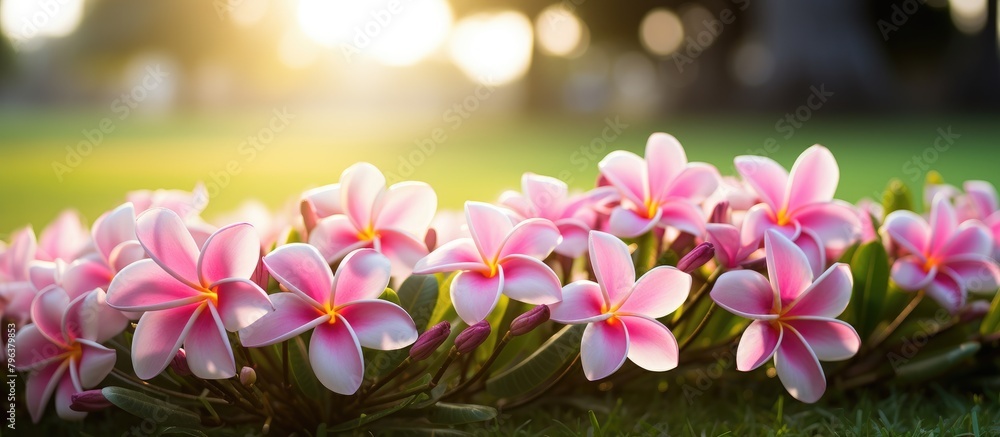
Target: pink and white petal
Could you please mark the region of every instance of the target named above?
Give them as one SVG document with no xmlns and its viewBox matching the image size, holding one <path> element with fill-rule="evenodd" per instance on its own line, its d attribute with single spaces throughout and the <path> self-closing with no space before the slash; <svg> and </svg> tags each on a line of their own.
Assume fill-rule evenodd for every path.
<svg viewBox="0 0 1000 437">
<path fill-rule="evenodd" d="M 933 200 L 929 219 L 930 227 L 930 237 L 928 249 L 929 253 L 937 254 L 942 252 L 954 236 L 959 224 L 956 212 L 950 201 L 946 196 L 938 195 Z"/>
<path fill-rule="evenodd" d="M 471 271 L 460 272 L 454 277 L 450 289 L 451 298 L 457 313 L 468 325 L 472 325 L 485 319 L 496 306 L 504 286 L 504 274 L 502 269 L 498 269 L 497 273 L 491 277 L 486 276 L 479 272 Z"/>
<path fill-rule="evenodd" d="M 826 255 L 827 251 L 825 247 L 822 239 L 817 236 L 810 230 L 803 228 L 799 236 L 794 242 L 796 246 L 803 251 L 809 263 L 812 273 L 814 277 L 821 275 L 826 267 Z"/>
<path fill-rule="evenodd" d="M 740 339 L 736 357 L 737 369 L 744 372 L 753 370 L 761 366 L 774 355 L 783 337 L 783 330 L 775 327 L 770 321 L 754 320 L 746 329 Z"/>
<path fill-rule="evenodd" d="M 993 236 L 991 231 L 987 227 L 977 220 L 969 220 L 958 227 L 957 231 L 950 236 L 950 238 L 939 251 L 930 255 L 938 259 L 947 259 L 951 257 L 969 254 L 981 255 L 986 256 L 991 254 L 994 246 Z"/>
<path fill-rule="evenodd" d="M 593 230 L 590 235 L 590 257 L 595 276 L 600 285 L 606 301 L 612 307 L 619 306 L 624 299 L 629 295 L 635 283 L 635 270 L 628 248 L 623 241 L 613 235 Z"/>
<path fill-rule="evenodd" d="M 310 340 L 309 353 L 310 363 L 317 377 L 324 386 L 338 394 L 347 395 L 355 394 L 363 381 L 364 367 L 361 348 L 358 339 L 348 321 L 338 315 L 336 322 L 320 325 L 314 331 Z"/>
<path fill-rule="evenodd" d="M 115 276 L 108 288 L 108 303 L 114 308 L 124 311 L 153 311 L 182 306 L 204 300 L 204 295 L 187 284 L 178 281 L 176 277 L 167 272 L 152 259 L 144 259 L 129 265 Z"/>
<path fill-rule="evenodd" d="M 62 276 L 62 283 L 66 292 L 71 298 L 75 298 L 93 290 L 97 288 L 104 289 L 108 288 L 114 275 L 107 265 L 100 261 L 86 258 L 82 258 L 75 261 L 68 266 Z"/>
<path fill-rule="evenodd" d="M 247 223 L 237 223 L 222 228 L 211 235 L 206 243 L 199 259 L 199 274 L 202 285 L 206 286 L 224 279 L 235 278 L 246 279 L 251 277 L 255 270 L 260 259 L 260 250 L 261 246 L 259 236 L 253 226 Z"/>
<path fill-rule="evenodd" d="M 379 232 L 378 245 L 378 250 L 390 260 L 392 277 L 405 277 L 412 273 L 414 266 L 422 259 L 428 255 L 427 247 L 424 241 L 416 238 L 410 234 L 394 230 L 383 229 Z"/>
<path fill-rule="evenodd" d="M 656 200 L 663 200 L 670 196 L 672 191 L 676 190 L 678 185 L 675 181 L 687 167 L 688 161 L 685 151 L 677 139 L 671 135 L 657 132 L 651 135 L 647 141 L 645 152 L 646 172 L 648 179 L 648 185 L 650 189 L 649 197 Z"/>
<path fill-rule="evenodd" d="M 525 195 L 519 192 L 508 190 L 500 194 L 498 204 L 501 206 L 509 209 L 516 213 L 519 217 L 517 221 L 530 217 L 535 217 L 540 216 L 538 212 Z"/>
<path fill-rule="evenodd" d="M 434 216 L 437 206 L 437 196 L 433 189 L 428 184 L 421 182 L 401 182 L 394 185 L 384 192 L 375 207 L 374 228 L 378 230 L 391 229 L 421 236 L 425 234 Z"/>
<path fill-rule="evenodd" d="M 658 213 L 660 216 L 659 223 L 666 226 L 670 226 L 687 233 L 698 236 L 703 235 L 706 221 L 705 217 L 701 209 L 696 205 L 687 200 L 678 198 L 672 198 L 665 203 L 661 204 Z"/>
<path fill-rule="evenodd" d="M 503 259 L 500 265 L 504 277 L 503 293 L 512 299 L 534 305 L 553 304 L 562 300 L 561 284 L 558 278 L 551 268 L 537 259 L 523 255 L 510 255 Z"/>
<path fill-rule="evenodd" d="M 588 324 L 583 333 L 581 343 L 581 360 L 584 373 L 588 380 L 593 381 L 605 378 L 619 369 L 624 363 L 629 351 L 629 335 L 625 323 L 618 319 L 609 319 Z"/>
<path fill-rule="evenodd" d="M 784 321 L 802 336 L 808 346 L 819 360 L 828 361 L 837 361 L 849 359 L 858 352 L 861 342 L 859 335 L 851 325 L 836 319 L 820 317 L 798 317 Z"/>
<path fill-rule="evenodd" d="M 49 338 L 42 334 L 35 324 L 28 324 L 18 330 L 14 340 L 13 345 L 16 351 L 16 370 L 21 371 L 34 370 L 49 364 L 60 356 L 64 351 L 64 346 L 59 343 L 53 343 Z"/>
<path fill-rule="evenodd" d="M 128 318 L 119 311 L 107 305 L 105 292 L 100 289 L 95 289 L 78 297 L 71 302 L 63 317 L 62 322 L 63 329 L 68 337 L 67 341 L 74 339 L 78 340 L 84 339 L 100 343 L 112 338 L 122 332 L 128 324 Z"/>
<path fill-rule="evenodd" d="M 563 203 L 568 196 L 568 189 L 567 185 L 564 181 L 552 177 L 539 175 L 527 172 L 522 175 L 521 182 L 523 192 L 525 197 L 529 200 L 531 205 L 540 217 L 553 219 L 558 216 L 562 207 Z"/>
<path fill-rule="evenodd" d="M 913 255 L 908 255 L 896 260 L 891 269 L 891 277 L 896 284 L 902 289 L 908 291 L 917 291 L 927 286 L 933 279 L 937 272 L 937 266 L 925 269 L 925 261 L 920 257 Z"/>
<path fill-rule="evenodd" d="M 783 225 L 778 225 L 774 213 L 767 204 L 757 204 L 749 209 L 745 215 L 741 224 L 741 246 L 759 247 L 763 241 L 765 235 L 768 230 L 773 230 L 783 235 L 791 240 L 797 239 L 801 231 L 801 227 L 798 222 L 793 220 Z"/>
<path fill-rule="evenodd" d="M 910 253 L 924 255 L 929 253 L 930 243 L 930 228 L 926 221 L 920 216 L 911 211 L 903 210 L 898 210 L 891 213 L 887 216 L 883 224 L 883 230 L 895 243 L 900 245 Z"/>
<path fill-rule="evenodd" d="M 250 325 L 274 309 L 272 304 L 267 295 L 256 283 L 246 279 L 228 279 L 213 284 L 210 288 L 216 291 L 218 298 L 218 312 L 223 325 L 227 331 L 235 332 Z"/>
<path fill-rule="evenodd" d="M 832 318 L 839 316 L 846 308 L 850 300 L 853 287 L 853 278 L 849 265 L 842 263 L 836 263 L 828 269 L 815 281 L 794 301 L 784 308 L 785 317 L 802 316 L 816 316 Z"/>
<path fill-rule="evenodd" d="M 57 283 L 56 278 L 58 274 L 57 270 L 58 268 L 56 262 L 34 260 L 29 263 L 28 276 L 33 287 L 37 290 L 42 290 Z"/>
<path fill-rule="evenodd" d="M 733 314 L 748 318 L 762 320 L 769 320 L 777 318 L 775 304 L 776 297 L 770 282 L 758 272 L 749 270 L 736 270 L 723 273 L 718 279 L 709 294 L 717 304 Z"/>
<path fill-rule="evenodd" d="M 374 221 L 373 212 L 377 201 L 385 190 L 386 181 L 383 174 L 373 165 L 365 162 L 361 162 L 353 165 L 343 172 L 340 179 L 341 193 L 341 202 L 348 218 L 357 229 L 367 229 Z"/>
<path fill-rule="evenodd" d="M 68 361 L 58 361 L 50 364 L 38 371 L 29 375 L 27 379 L 25 391 L 26 401 L 26 405 L 33 423 L 37 424 L 40 420 L 49 401 L 64 377 L 68 367 Z M 65 379 L 70 380 L 67 376 Z"/>
<path fill-rule="evenodd" d="M 707 223 L 706 226 L 706 239 L 715 247 L 715 256 L 722 266 L 728 269 L 736 267 L 740 263 L 739 255 L 741 247 L 740 234 L 739 229 L 730 224 Z"/>
<path fill-rule="evenodd" d="M 332 184 L 311 189 L 302 194 L 303 199 L 308 199 L 312 204 L 318 217 L 322 218 L 334 215 L 346 214 L 341 202 L 341 188 L 340 184 Z"/>
<path fill-rule="evenodd" d="M 195 321 L 184 342 L 187 363 L 193 375 L 203 379 L 223 379 L 235 376 L 236 371 L 234 355 L 224 326 L 214 305 L 206 302 L 205 308 L 195 317 Z"/>
<path fill-rule="evenodd" d="M 53 261 L 60 259 L 67 261 L 74 260 L 89 242 L 89 234 L 83 226 L 78 212 L 70 208 L 60 213 L 58 217 L 43 230 L 39 237 L 36 258 L 45 261 Z"/>
<path fill-rule="evenodd" d="M 417 262 L 414 268 L 414 273 L 419 274 L 441 273 L 462 270 L 475 270 L 485 268 L 483 259 L 475 244 L 471 238 L 460 238 L 455 240 L 445 243 Z"/>
<path fill-rule="evenodd" d="M 174 357 L 184 341 L 199 315 L 208 306 L 201 303 L 196 303 L 180 307 L 156 311 L 148 311 L 143 314 L 136 327 L 131 349 L 133 366 L 136 376 L 144 380 L 152 379 L 164 370 Z"/>
<path fill-rule="evenodd" d="M 682 198 L 695 203 L 701 203 L 713 193 L 718 188 L 721 177 L 715 167 L 711 165 L 703 163 L 692 163 L 687 165 L 679 175 L 672 181 L 672 185 L 664 198 Z"/>
<path fill-rule="evenodd" d="M 744 155 L 736 157 L 734 161 L 736 169 L 742 177 L 756 192 L 763 202 L 776 211 L 785 205 L 786 191 L 789 176 L 787 171 L 773 159 L 762 156 Z"/>
<path fill-rule="evenodd" d="M 70 299 L 63 289 L 54 286 L 50 286 L 37 294 L 32 302 L 30 309 L 31 320 L 38 328 L 42 335 L 46 336 L 52 342 L 58 344 L 66 344 L 67 340 L 63 332 L 62 325 L 62 319 L 70 303 Z"/>
<path fill-rule="evenodd" d="M 927 294 L 942 306 L 953 314 L 966 304 L 967 294 L 956 274 L 946 267 L 942 267 L 934 277 L 924 288 Z"/>
<path fill-rule="evenodd" d="M 145 251 L 137 240 L 130 240 L 120 244 L 113 249 L 108 260 L 109 266 L 116 272 L 121 271 L 125 267 L 133 263 L 146 257 Z"/>
<path fill-rule="evenodd" d="M 644 204 L 649 194 L 646 163 L 643 159 L 631 152 L 618 150 L 610 153 L 598 163 L 600 174 L 605 178 L 626 198 L 639 205 Z"/>
<path fill-rule="evenodd" d="M 804 231 L 808 230 L 816 234 L 825 247 L 835 250 L 842 250 L 857 240 L 861 233 L 861 221 L 851 205 L 838 200 L 828 202 L 811 204 L 794 211 L 793 218 L 797 221 Z"/>
<path fill-rule="evenodd" d="M 136 222 L 136 233 L 140 243 L 150 257 L 169 274 L 180 281 L 193 286 L 199 285 L 199 278 L 197 266 L 200 253 L 199 248 L 187 227 L 180 217 L 173 211 L 163 208 L 153 208 L 139 215 Z"/>
<path fill-rule="evenodd" d="M 498 259 L 502 260 L 511 255 L 525 255 L 539 259 L 543 259 L 548 256 L 559 243 L 561 238 L 559 230 L 554 223 L 546 219 L 527 219 L 514 226 L 502 243 Z"/>
<path fill-rule="evenodd" d="M 338 307 L 357 300 L 377 299 L 384 291 L 390 281 L 391 264 L 388 258 L 372 249 L 360 249 L 349 254 L 339 266 L 335 275 L 333 285 L 333 295 L 329 304 Z"/>
<path fill-rule="evenodd" d="M 652 229 L 659 223 L 662 214 L 662 210 L 658 209 L 653 217 L 646 217 L 638 214 L 632 210 L 622 206 L 618 206 L 611 210 L 608 226 L 608 231 L 613 234 L 625 238 L 633 238 L 644 234 Z"/>
<path fill-rule="evenodd" d="M 961 282 L 966 289 L 973 292 L 992 293 L 996 291 L 1000 283 L 1000 268 L 992 257 L 985 255 L 963 255 L 950 258 L 943 265 L 952 271 Z"/>
<path fill-rule="evenodd" d="M 465 206 L 466 219 L 473 239 L 483 260 L 494 260 L 498 258 L 504 242 L 510 234 L 513 228 L 512 220 L 504 211 L 497 207 L 486 203 L 468 201 Z"/>
<path fill-rule="evenodd" d="M 807 149 L 798 157 L 789 174 L 789 178 L 786 207 L 788 211 L 794 211 L 800 208 L 813 203 L 828 202 L 833 199 L 839 180 L 839 168 L 835 158 L 828 149 L 820 145 L 814 145 Z"/>
<path fill-rule="evenodd" d="M 113 210 L 106 212 L 95 221 L 92 230 L 92 237 L 95 246 L 106 262 L 110 260 L 112 251 L 123 242 L 137 239 L 135 229 L 136 220 L 135 209 L 132 203 L 126 202 Z"/>
<path fill-rule="evenodd" d="M 54 398 L 56 411 L 58 417 L 63 420 L 70 421 L 78 421 L 83 419 L 87 416 L 87 412 L 81 412 L 71 409 L 70 406 L 72 403 L 72 395 L 82 390 L 73 379 L 68 375 L 64 374 L 60 380 L 56 390 Z M 71 374 L 74 370 L 72 364 L 69 368 Z"/>
<path fill-rule="evenodd" d="M 326 303 L 330 302 L 333 288 L 334 276 L 329 266 L 316 248 L 310 245 L 299 243 L 293 243 L 279 247 L 267 255 L 263 257 L 263 263 L 272 277 L 291 292 L 295 293 L 318 308 L 322 308 Z"/>
<path fill-rule="evenodd" d="M 321 219 L 310 233 L 308 240 L 309 244 L 317 248 L 327 262 L 332 263 L 338 261 L 352 251 L 361 248 L 371 246 L 371 241 L 359 239 L 359 231 L 345 215 L 336 215 Z"/>
<path fill-rule="evenodd" d="M 314 306 L 302 298 L 298 294 L 287 292 L 281 292 L 270 295 L 270 299 L 276 309 L 266 314 L 255 322 L 239 331 L 239 336 L 242 344 L 247 347 L 261 347 L 281 342 L 297 336 L 317 326 L 330 320 L 330 316 L 321 312 Z"/>
<path fill-rule="evenodd" d="M 80 384 L 83 389 L 88 389 L 97 385 L 111 372 L 116 362 L 116 352 L 95 342 L 87 340 L 80 340 L 81 350 L 81 354 L 78 365 L 79 366 L 78 375 Z"/>
<path fill-rule="evenodd" d="M 30 225 L 12 234 L 10 245 L 4 253 L 7 265 L 8 280 L 19 282 L 29 280 L 28 274 L 30 263 L 35 260 L 37 251 L 37 243 L 34 232 Z"/>
<path fill-rule="evenodd" d="M 406 311 L 399 306 L 391 302 L 376 299 L 372 300 L 355 301 L 337 309 L 337 315 L 349 322 L 361 346 L 381 350 L 396 350 L 412 344 L 417 338 L 415 323 Z"/>
<path fill-rule="evenodd" d="M 793 398 L 806 403 L 813 403 L 820 399 L 826 390 L 826 379 L 822 368 L 816 356 L 799 333 L 792 329 L 786 329 L 775 354 L 775 368 L 779 378 L 786 389 Z"/>
<path fill-rule="evenodd" d="M 628 349 L 627 358 L 643 369 L 655 372 L 663 372 L 677 367 L 679 356 L 678 343 L 670 330 L 661 323 L 652 318 L 638 315 L 620 316 L 619 321 L 626 325 L 628 336 Z"/>
<path fill-rule="evenodd" d="M 998 196 L 994 186 L 989 182 L 977 180 L 964 181 L 963 187 L 966 194 L 972 204 L 976 210 L 978 218 L 984 219 L 999 209 Z"/>
<path fill-rule="evenodd" d="M 588 251 L 588 238 L 590 227 L 585 224 L 581 221 L 576 219 L 562 219 L 555 222 L 562 238 L 561 242 L 553 251 L 559 254 L 571 258 L 579 258 Z"/>
<path fill-rule="evenodd" d="M 790 240 L 774 230 L 765 233 L 765 247 L 768 275 L 783 305 L 795 300 L 813 281 L 814 277 L 810 263 L 804 252 Z"/>
<path fill-rule="evenodd" d="M 692 280 L 690 275 L 670 266 L 660 266 L 650 270 L 636 281 L 631 292 L 617 310 L 624 313 L 639 314 L 656 319 L 663 317 L 673 312 L 681 306 L 687 298 L 690 291 Z"/>
<path fill-rule="evenodd" d="M 582 280 L 565 285 L 562 290 L 562 301 L 549 305 L 550 311 L 550 318 L 558 323 L 571 324 L 587 323 L 607 319 L 610 315 L 604 313 L 607 305 L 604 300 L 600 287 L 597 283 L 586 280 Z"/>
</svg>

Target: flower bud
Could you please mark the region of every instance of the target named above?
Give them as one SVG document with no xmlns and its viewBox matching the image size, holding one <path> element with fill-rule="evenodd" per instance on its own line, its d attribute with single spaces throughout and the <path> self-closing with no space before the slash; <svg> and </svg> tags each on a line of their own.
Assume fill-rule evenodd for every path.
<svg viewBox="0 0 1000 437">
<path fill-rule="evenodd" d="M 425 245 L 429 251 L 433 251 L 436 247 L 437 243 L 437 231 L 433 228 L 429 228 L 425 235 L 424 241 Z"/>
<path fill-rule="evenodd" d="M 464 354 L 471 352 L 483 343 L 487 339 L 491 332 L 491 327 L 487 321 L 481 321 L 460 332 L 455 340 L 455 347 L 457 352 Z"/>
<path fill-rule="evenodd" d="M 71 399 L 70 409 L 80 412 L 97 412 L 113 405 L 103 394 L 99 388 L 94 390 L 89 390 L 72 394 Z"/>
<path fill-rule="evenodd" d="M 319 220 L 318 213 L 314 204 L 310 199 L 302 199 L 300 206 L 300 212 L 302 216 L 305 229 L 307 234 L 312 232 L 312 231 L 316 226 Z"/>
<path fill-rule="evenodd" d="M 179 376 L 187 376 L 192 374 L 187 362 L 185 349 L 181 348 L 174 357 L 170 363 L 170 368 Z"/>
<path fill-rule="evenodd" d="M 704 242 L 699 244 L 695 247 L 678 261 L 677 268 L 686 273 L 692 273 L 712 259 L 715 254 L 714 245 L 708 242 Z"/>
<path fill-rule="evenodd" d="M 543 323 L 549 320 L 550 316 L 550 308 L 546 305 L 538 305 L 532 309 L 518 316 L 511 322 L 509 331 L 512 336 L 519 336 L 528 333 Z"/>
<path fill-rule="evenodd" d="M 729 217 L 730 205 L 728 201 L 723 200 L 718 203 L 714 208 L 710 216 L 709 223 L 729 223 Z"/>
<path fill-rule="evenodd" d="M 254 385 L 257 379 L 256 373 L 254 369 L 245 365 L 240 371 L 239 376 L 240 383 L 246 387 L 250 387 Z"/>
<path fill-rule="evenodd" d="M 447 340 L 451 333 L 451 327 L 449 321 L 443 321 L 428 329 L 422 334 L 417 339 L 409 351 L 409 358 L 414 362 L 423 360 L 428 358 Z"/>
</svg>

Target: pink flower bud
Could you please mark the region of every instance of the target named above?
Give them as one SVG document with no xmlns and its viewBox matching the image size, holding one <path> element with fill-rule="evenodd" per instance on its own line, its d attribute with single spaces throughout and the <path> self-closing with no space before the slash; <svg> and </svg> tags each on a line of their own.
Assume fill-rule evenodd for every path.
<svg viewBox="0 0 1000 437">
<path fill-rule="evenodd" d="M 300 210 L 305 228 L 307 234 L 312 232 L 319 220 L 318 214 L 315 206 L 310 199 L 303 199 L 300 204 Z"/>
<path fill-rule="evenodd" d="M 429 251 L 433 251 L 436 247 L 437 241 L 437 231 L 433 228 L 429 228 L 425 236 L 424 241 L 425 245 Z"/>
<path fill-rule="evenodd" d="M 93 390 L 89 390 L 72 394 L 71 399 L 70 409 L 80 412 L 97 412 L 113 405 L 103 394 L 101 390 L 97 389 Z"/>
<path fill-rule="evenodd" d="M 170 363 L 170 368 L 179 376 L 187 376 L 191 374 L 191 371 L 188 365 L 186 357 L 186 353 L 182 347 L 177 353 Z"/>
<path fill-rule="evenodd" d="M 714 246 L 708 242 L 704 242 L 699 244 L 688 253 L 680 259 L 677 265 L 678 269 L 687 273 L 692 273 L 712 259 L 715 254 Z"/>
<path fill-rule="evenodd" d="M 511 322 L 509 331 L 512 336 L 517 336 L 525 334 L 531 331 L 543 323 L 549 320 L 550 316 L 550 310 L 548 306 L 544 305 L 538 305 L 532 309 L 518 316 Z"/>
<path fill-rule="evenodd" d="M 239 379 L 242 385 L 247 387 L 251 387 L 256 382 L 257 378 L 256 372 L 252 367 L 244 366 L 240 371 L 239 375 Z"/>
<path fill-rule="evenodd" d="M 730 205 L 728 201 L 723 200 L 718 203 L 714 208 L 710 216 L 709 223 L 729 223 L 729 217 Z"/>
<path fill-rule="evenodd" d="M 451 333 L 451 327 L 449 321 L 443 321 L 427 329 L 424 333 L 420 335 L 411 348 L 409 352 L 410 359 L 415 362 L 429 358 L 447 339 Z"/>
<path fill-rule="evenodd" d="M 487 321 L 480 321 L 459 333 L 455 340 L 455 347 L 457 351 L 462 354 L 468 353 L 474 350 L 479 346 L 487 339 L 491 332 L 491 327 Z"/>
</svg>

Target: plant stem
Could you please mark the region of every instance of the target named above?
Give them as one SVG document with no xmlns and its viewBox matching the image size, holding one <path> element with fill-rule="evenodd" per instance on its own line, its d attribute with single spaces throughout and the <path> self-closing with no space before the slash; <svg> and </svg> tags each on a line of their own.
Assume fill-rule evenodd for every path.
<svg viewBox="0 0 1000 437">
<path fill-rule="evenodd" d="M 656 251 L 657 247 L 657 235 L 654 229 L 641 236 L 637 242 L 638 248 L 637 247 L 636 275 L 640 276 L 655 266 L 656 261 L 658 254 Z"/>
<path fill-rule="evenodd" d="M 169 396 L 179 398 L 196 401 L 205 401 L 210 403 L 223 404 L 230 404 L 228 400 L 210 397 L 203 395 L 197 396 L 179 392 L 153 385 L 145 381 L 135 379 L 131 376 L 117 369 L 112 369 L 111 374 L 120 380 L 136 387 L 153 391 Z"/>
<path fill-rule="evenodd" d="M 923 290 L 918 292 L 889 325 L 876 336 L 868 349 L 872 350 L 876 348 L 889 338 L 892 334 L 916 308 L 922 300 L 925 294 Z"/>
<path fill-rule="evenodd" d="M 407 369 L 413 361 L 408 357 L 388 374 L 384 377 L 378 380 L 367 390 L 359 396 L 358 403 L 362 403 L 364 400 L 377 391 L 390 381 Z"/>
<path fill-rule="evenodd" d="M 672 329 L 680 325 L 680 324 L 692 311 L 692 310 L 714 285 L 715 282 L 724 269 L 724 268 L 720 266 L 707 278 L 705 282 L 692 296 L 689 303 L 679 315 L 676 319 L 672 321 L 668 327 Z"/>
<path fill-rule="evenodd" d="M 459 394 L 466 389 L 472 386 L 477 381 L 484 377 L 489 369 L 499 356 L 502 351 L 513 337 L 508 331 L 497 344 L 492 353 L 488 358 L 472 377 L 449 392 L 444 395 L 443 398 L 447 398 Z"/>
<path fill-rule="evenodd" d="M 443 376 L 446 370 L 454 360 L 459 354 L 453 345 L 449 353 L 440 367 L 432 379 L 429 384 L 430 388 L 434 388 L 438 383 Z"/>
<path fill-rule="evenodd" d="M 709 319 L 713 314 L 717 307 L 713 301 L 705 315 L 696 327 L 691 333 L 679 346 L 679 351 L 683 351 L 705 328 Z"/>
<path fill-rule="evenodd" d="M 288 340 L 282 343 L 282 362 L 283 384 L 286 389 L 291 387 L 289 375 L 290 369 L 289 359 Z"/>
<path fill-rule="evenodd" d="M 382 404 L 408 398 L 408 397 L 417 395 L 434 387 L 429 383 L 414 387 L 401 392 L 384 396 L 379 398 L 370 399 L 365 405 L 369 406 Z"/>
</svg>

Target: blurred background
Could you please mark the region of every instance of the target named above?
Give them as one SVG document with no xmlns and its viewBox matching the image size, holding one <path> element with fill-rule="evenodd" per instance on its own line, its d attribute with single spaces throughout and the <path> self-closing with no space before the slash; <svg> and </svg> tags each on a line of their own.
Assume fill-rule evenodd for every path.
<svg viewBox="0 0 1000 437">
<path fill-rule="evenodd" d="M 556 176 L 581 190 L 593 185 L 598 161 L 613 148 L 642 152 L 648 134 L 661 130 L 679 137 L 691 160 L 712 162 L 725 174 L 733 174 L 732 157 L 742 154 L 766 155 L 789 167 L 803 149 L 818 142 L 832 149 L 841 166 L 839 197 L 849 201 L 878 196 L 890 177 L 902 178 L 919 195 L 926 171 L 936 168 L 950 184 L 976 178 L 1000 183 L 995 166 L 1000 158 L 1000 59 L 997 0 L 745 0 L 612 2 L 608 0 L 514 1 L 384 0 L 178 0 L 167 2 L 116 0 L 0 0 L 0 237 L 27 222 L 40 227 L 64 207 L 78 208 L 89 220 L 123 201 L 126 191 L 149 188 L 190 189 L 202 181 L 211 197 L 206 216 L 220 215 L 256 198 L 272 209 L 285 207 L 307 188 L 337 182 L 342 169 L 361 159 L 378 165 L 392 181 L 423 180 L 435 186 L 443 208 L 457 209 L 468 199 L 491 201 L 504 189 L 517 189 L 524 170 Z"/>
</svg>

